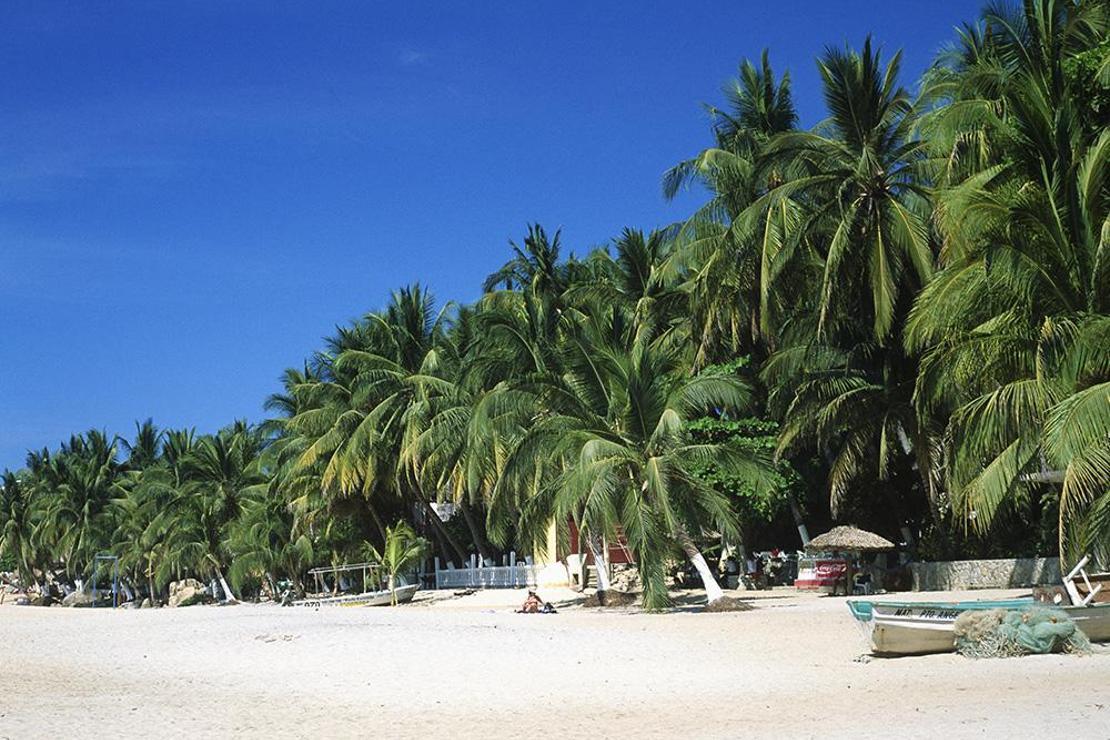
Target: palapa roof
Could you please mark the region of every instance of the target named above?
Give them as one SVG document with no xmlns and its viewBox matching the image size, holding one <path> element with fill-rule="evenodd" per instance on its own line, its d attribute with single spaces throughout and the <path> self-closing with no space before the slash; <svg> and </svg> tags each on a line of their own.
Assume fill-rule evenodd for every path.
<svg viewBox="0 0 1110 740">
<path fill-rule="evenodd" d="M 837 526 L 828 532 L 813 538 L 807 546 L 808 550 L 820 551 L 825 550 L 854 551 L 881 550 L 894 549 L 895 544 L 876 534 L 850 526 Z"/>
</svg>

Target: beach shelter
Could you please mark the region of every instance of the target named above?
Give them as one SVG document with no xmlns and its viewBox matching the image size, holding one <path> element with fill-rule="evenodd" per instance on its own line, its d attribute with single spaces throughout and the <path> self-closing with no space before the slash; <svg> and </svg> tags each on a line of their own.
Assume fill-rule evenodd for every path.
<svg viewBox="0 0 1110 740">
<path fill-rule="evenodd" d="M 880 551 L 894 549 L 895 544 L 877 534 L 851 526 L 837 526 L 828 532 L 814 538 L 805 546 L 808 551 L 828 551 L 851 552 Z"/>
<path fill-rule="evenodd" d="M 895 549 L 894 543 L 874 533 L 851 526 L 842 525 L 812 539 L 806 546 L 807 551 L 828 551 L 850 553 L 872 552 Z M 845 590 L 846 596 L 853 584 L 854 574 L 850 560 L 845 578 Z"/>
</svg>

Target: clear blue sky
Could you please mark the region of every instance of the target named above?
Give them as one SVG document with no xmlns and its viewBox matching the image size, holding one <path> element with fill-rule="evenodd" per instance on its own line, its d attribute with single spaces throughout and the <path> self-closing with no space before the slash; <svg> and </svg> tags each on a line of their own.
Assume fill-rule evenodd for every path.
<svg viewBox="0 0 1110 740">
<path fill-rule="evenodd" d="M 592 3 L 162 2 L 55 3 L 39 0 L 0 7 L 0 374 L 0 466 L 20 467 L 25 452 L 91 427 L 130 434 L 136 418 L 209 431 L 240 416 L 257 420 L 282 368 L 301 363 L 333 326 L 384 304 L 391 288 L 422 281 L 441 299 L 475 299 L 481 279 L 507 258 L 507 239 L 520 237 L 529 221 L 564 227 L 564 243 L 579 253 L 610 238 L 626 225 L 653 228 L 686 215 L 699 195 L 664 204 L 658 183 L 665 168 L 709 143 L 702 102 L 720 102 L 719 89 L 741 59 L 769 46 L 776 70 L 790 69 L 804 126 L 824 117 L 813 58 L 827 45 L 859 44 L 870 31 L 888 52 L 904 48 L 904 83 L 911 85 L 956 24 L 975 16 L 979 2 L 816 2 Z"/>
</svg>

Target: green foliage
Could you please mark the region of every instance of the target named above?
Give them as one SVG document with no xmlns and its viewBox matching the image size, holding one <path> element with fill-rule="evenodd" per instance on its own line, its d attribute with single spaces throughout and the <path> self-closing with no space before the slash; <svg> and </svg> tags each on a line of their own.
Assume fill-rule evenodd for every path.
<svg viewBox="0 0 1110 740">
<path fill-rule="evenodd" d="M 750 478 L 729 473 L 710 463 L 698 469 L 696 474 L 714 488 L 730 496 L 740 521 L 744 526 L 749 527 L 769 522 L 786 507 L 791 496 L 796 497 L 802 492 L 802 481 L 788 460 L 780 460 L 775 464 L 766 481 L 754 481 Z M 728 444 L 749 454 L 771 458 L 777 446 L 779 424 L 771 420 L 751 418 L 736 420 L 725 420 L 709 417 L 704 417 L 688 423 L 686 427 L 694 440 L 705 443 Z"/>
</svg>

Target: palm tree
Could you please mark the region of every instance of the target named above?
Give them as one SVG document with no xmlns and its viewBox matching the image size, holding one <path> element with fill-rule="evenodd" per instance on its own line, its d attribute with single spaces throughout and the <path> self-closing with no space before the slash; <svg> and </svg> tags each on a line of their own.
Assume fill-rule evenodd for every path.
<svg viewBox="0 0 1110 740">
<path fill-rule="evenodd" d="M 225 575 L 234 557 L 228 546 L 229 529 L 240 515 L 244 500 L 260 490 L 264 490 L 269 480 L 260 463 L 264 440 L 260 432 L 242 422 L 237 422 L 214 435 L 201 437 L 194 446 L 186 464 L 186 480 L 165 515 L 163 530 L 167 532 L 167 553 L 164 567 L 173 570 L 209 573 L 218 580 L 227 601 L 236 601 Z"/>
<path fill-rule="evenodd" d="M 784 173 L 779 163 L 767 156 L 768 146 L 775 137 L 795 129 L 797 120 L 788 73 L 776 79 L 765 49 L 758 67 L 749 60 L 742 61 L 738 77 L 724 88 L 729 110 L 709 107 L 716 145 L 675 166 L 664 175 L 664 195 L 669 199 L 691 183 L 698 182 L 709 191 L 712 198 L 677 231 L 678 247 L 670 258 L 671 271 L 687 276 L 701 365 L 726 359 L 737 352 L 750 351 L 755 343 L 773 343 L 777 322 L 790 303 L 791 288 L 805 265 L 798 232 L 803 213 L 796 201 L 781 197 L 770 207 L 764 196 L 783 182 Z"/>
<path fill-rule="evenodd" d="M 498 270 L 488 276 L 483 284 L 483 290 L 488 293 L 500 286 L 507 290 L 527 290 L 537 295 L 560 296 L 568 286 L 568 269 L 566 263 L 561 262 L 560 230 L 550 238 L 540 224 L 530 224 L 522 247 L 510 240 L 510 245 L 514 256 Z"/>
<path fill-rule="evenodd" d="M 682 333 L 676 341 L 688 341 L 688 294 L 683 288 L 673 255 L 674 242 L 669 233 L 656 230 L 647 235 L 641 230 L 626 228 L 612 242 L 613 255 L 606 249 L 594 250 L 583 263 L 591 269 L 565 291 L 564 298 L 568 306 L 588 311 L 597 305 L 621 306 L 627 309 L 627 326 L 643 333 L 645 339 L 655 339 L 671 330 Z"/>
<path fill-rule="evenodd" d="M 943 551 L 947 549 L 943 502 L 936 481 L 935 442 L 927 425 L 919 422 L 912 400 L 917 363 L 901 349 L 900 331 L 911 297 L 930 277 L 933 260 L 926 227 L 929 194 L 920 175 L 923 144 L 911 136 L 916 114 L 908 95 L 897 83 L 900 54 L 884 65 L 868 38 L 859 52 L 829 48 L 818 63 L 830 118 L 811 131 L 778 133 L 765 147 L 764 156 L 781 174 L 778 184 L 754 201 L 736 222 L 749 223 L 789 202 L 793 209 L 782 223 L 789 232 L 786 242 L 804 247 L 811 260 L 799 263 L 801 282 L 788 312 L 781 312 L 773 354 L 763 364 L 761 376 L 768 389 L 770 409 L 783 418 L 779 455 L 797 454 L 808 448 L 827 453 L 830 505 L 835 516 L 850 493 L 869 481 L 887 481 L 895 469 L 916 468 Z"/>
<path fill-rule="evenodd" d="M 102 432 L 93 430 L 83 435 L 75 435 L 54 455 L 31 456 L 28 461 L 43 508 L 36 534 L 44 544 L 64 565 L 66 572 L 74 578 L 90 574 L 94 556 L 109 546 L 114 525 L 112 502 L 126 494 L 123 468 L 117 458 L 117 445 Z"/>
<path fill-rule="evenodd" d="M 391 591 L 392 605 L 397 605 L 396 586 L 398 577 L 410 571 L 422 561 L 427 549 L 427 542 L 418 536 L 408 522 L 400 521 L 393 526 L 387 528 L 387 534 L 383 548 L 379 551 L 367 542 L 367 547 L 374 561 L 378 563 L 387 575 L 387 588 Z"/>
<path fill-rule="evenodd" d="M 1096 4 L 1036 0 L 1015 11 L 1002 7 L 989 7 L 976 31 L 965 33 L 961 52 L 943 56 L 933 74 L 931 94 L 944 103 L 926 121 L 941 188 L 937 196 L 938 225 L 943 239 L 942 270 L 918 298 L 907 325 L 907 347 L 924 355 L 916 397 L 921 415 L 946 419 L 947 482 L 964 522 L 984 533 L 1037 489 L 1059 485 L 1059 547 L 1061 558 L 1074 559 L 1110 532 L 1100 514 L 1110 478 L 1106 465 L 1110 368 L 1104 317 L 1110 308 L 1110 193 L 1105 166 L 1110 156 L 1110 134 L 1083 102 L 1089 93 L 1071 73 L 1074 59 L 1103 43 L 1110 20 Z M 1083 431 L 1071 428 L 1068 422 L 1082 419 Z"/>
<path fill-rule="evenodd" d="M 157 603 L 159 591 L 170 578 L 172 546 L 178 526 L 184 524 L 178 520 L 179 506 L 185 496 L 184 489 L 190 475 L 197 438 L 192 430 L 165 430 L 153 435 L 142 431 L 154 425 L 148 423 L 140 428 L 139 440 L 157 437 L 156 459 L 147 462 L 142 469 L 129 471 L 130 479 L 125 497 L 115 500 L 117 525 L 111 550 L 119 556 L 121 571 L 128 572 L 139 582 L 145 581 L 151 600 Z M 150 445 L 135 444 L 132 448 L 155 449 Z M 178 575 L 185 574 L 179 569 Z"/>
<path fill-rule="evenodd" d="M 141 470 L 152 465 L 159 459 L 163 437 L 163 433 L 149 418 L 142 423 L 136 422 L 136 434 L 133 443 L 121 437 L 116 440 L 127 454 L 127 466 L 133 470 Z"/>
<path fill-rule="evenodd" d="M 5 469 L 0 485 L 0 553 L 7 554 L 14 559 L 18 573 L 22 582 L 28 584 L 33 580 L 35 566 L 38 560 L 37 548 L 34 539 L 35 524 L 34 517 L 34 507 L 31 491 L 17 475 Z"/>
<path fill-rule="evenodd" d="M 818 65 L 830 118 L 811 132 L 790 132 L 778 135 L 769 146 L 770 155 L 783 158 L 793 175 L 763 198 L 770 206 L 787 198 L 805 203 L 813 217 L 805 228 L 820 231 L 824 265 L 819 304 L 819 327 L 824 332 L 840 321 L 858 319 L 857 300 L 873 326 L 873 337 L 885 344 L 896 325 L 899 304 L 930 278 L 933 263 L 924 214 L 929 194 L 917 173 L 924 144 L 911 136 L 916 114 L 909 95 L 897 82 L 901 55 L 897 52 L 884 68 L 868 37 L 861 51 L 828 48 Z"/>
<path fill-rule="evenodd" d="M 593 549 L 600 538 L 623 535 L 635 551 L 644 585 L 644 604 L 649 608 L 660 608 L 668 602 L 662 570 L 671 547 L 677 544 L 702 577 L 710 603 L 724 595 L 693 540 L 706 524 L 736 539 L 736 521 L 727 498 L 697 476 L 696 467 L 711 460 L 723 470 L 760 478 L 767 469 L 731 445 L 693 443 L 683 423 L 711 409 L 737 408 L 747 402 L 747 391 L 736 378 L 716 375 L 689 376 L 685 355 L 667 346 L 638 342 L 626 349 L 587 329 L 564 345 L 565 374 L 536 380 L 529 388 L 541 412 L 518 442 L 497 485 L 499 495 L 521 490 L 530 495 L 523 506 L 522 525 L 534 533 L 553 518 L 560 527 L 573 518 Z"/>
<path fill-rule="evenodd" d="M 417 285 L 397 291 L 385 312 L 370 315 L 350 330 L 341 331 L 325 361 L 326 376 L 309 391 L 316 402 L 287 422 L 291 430 L 306 437 L 307 444 L 297 460 L 295 470 L 304 471 L 322 467 L 321 485 L 325 491 L 336 491 L 344 495 L 369 491 L 391 491 L 400 499 L 418 506 L 447 560 L 465 561 L 464 551 L 442 523 L 420 481 L 414 470 L 398 466 L 407 434 L 413 433 L 406 423 L 424 385 L 440 382 L 436 375 L 439 348 L 447 329 L 447 313 L 434 311 L 433 297 Z"/>
<path fill-rule="evenodd" d="M 241 590 L 251 578 L 266 579 L 273 594 L 279 594 L 278 580 L 286 576 L 291 579 L 297 592 L 303 594 L 304 590 L 302 575 L 311 564 L 315 552 L 311 538 L 304 532 L 297 532 L 292 511 L 274 484 L 267 487 L 252 489 L 241 503 L 241 515 L 229 524 L 226 544 L 234 556 L 228 576 Z"/>
</svg>

